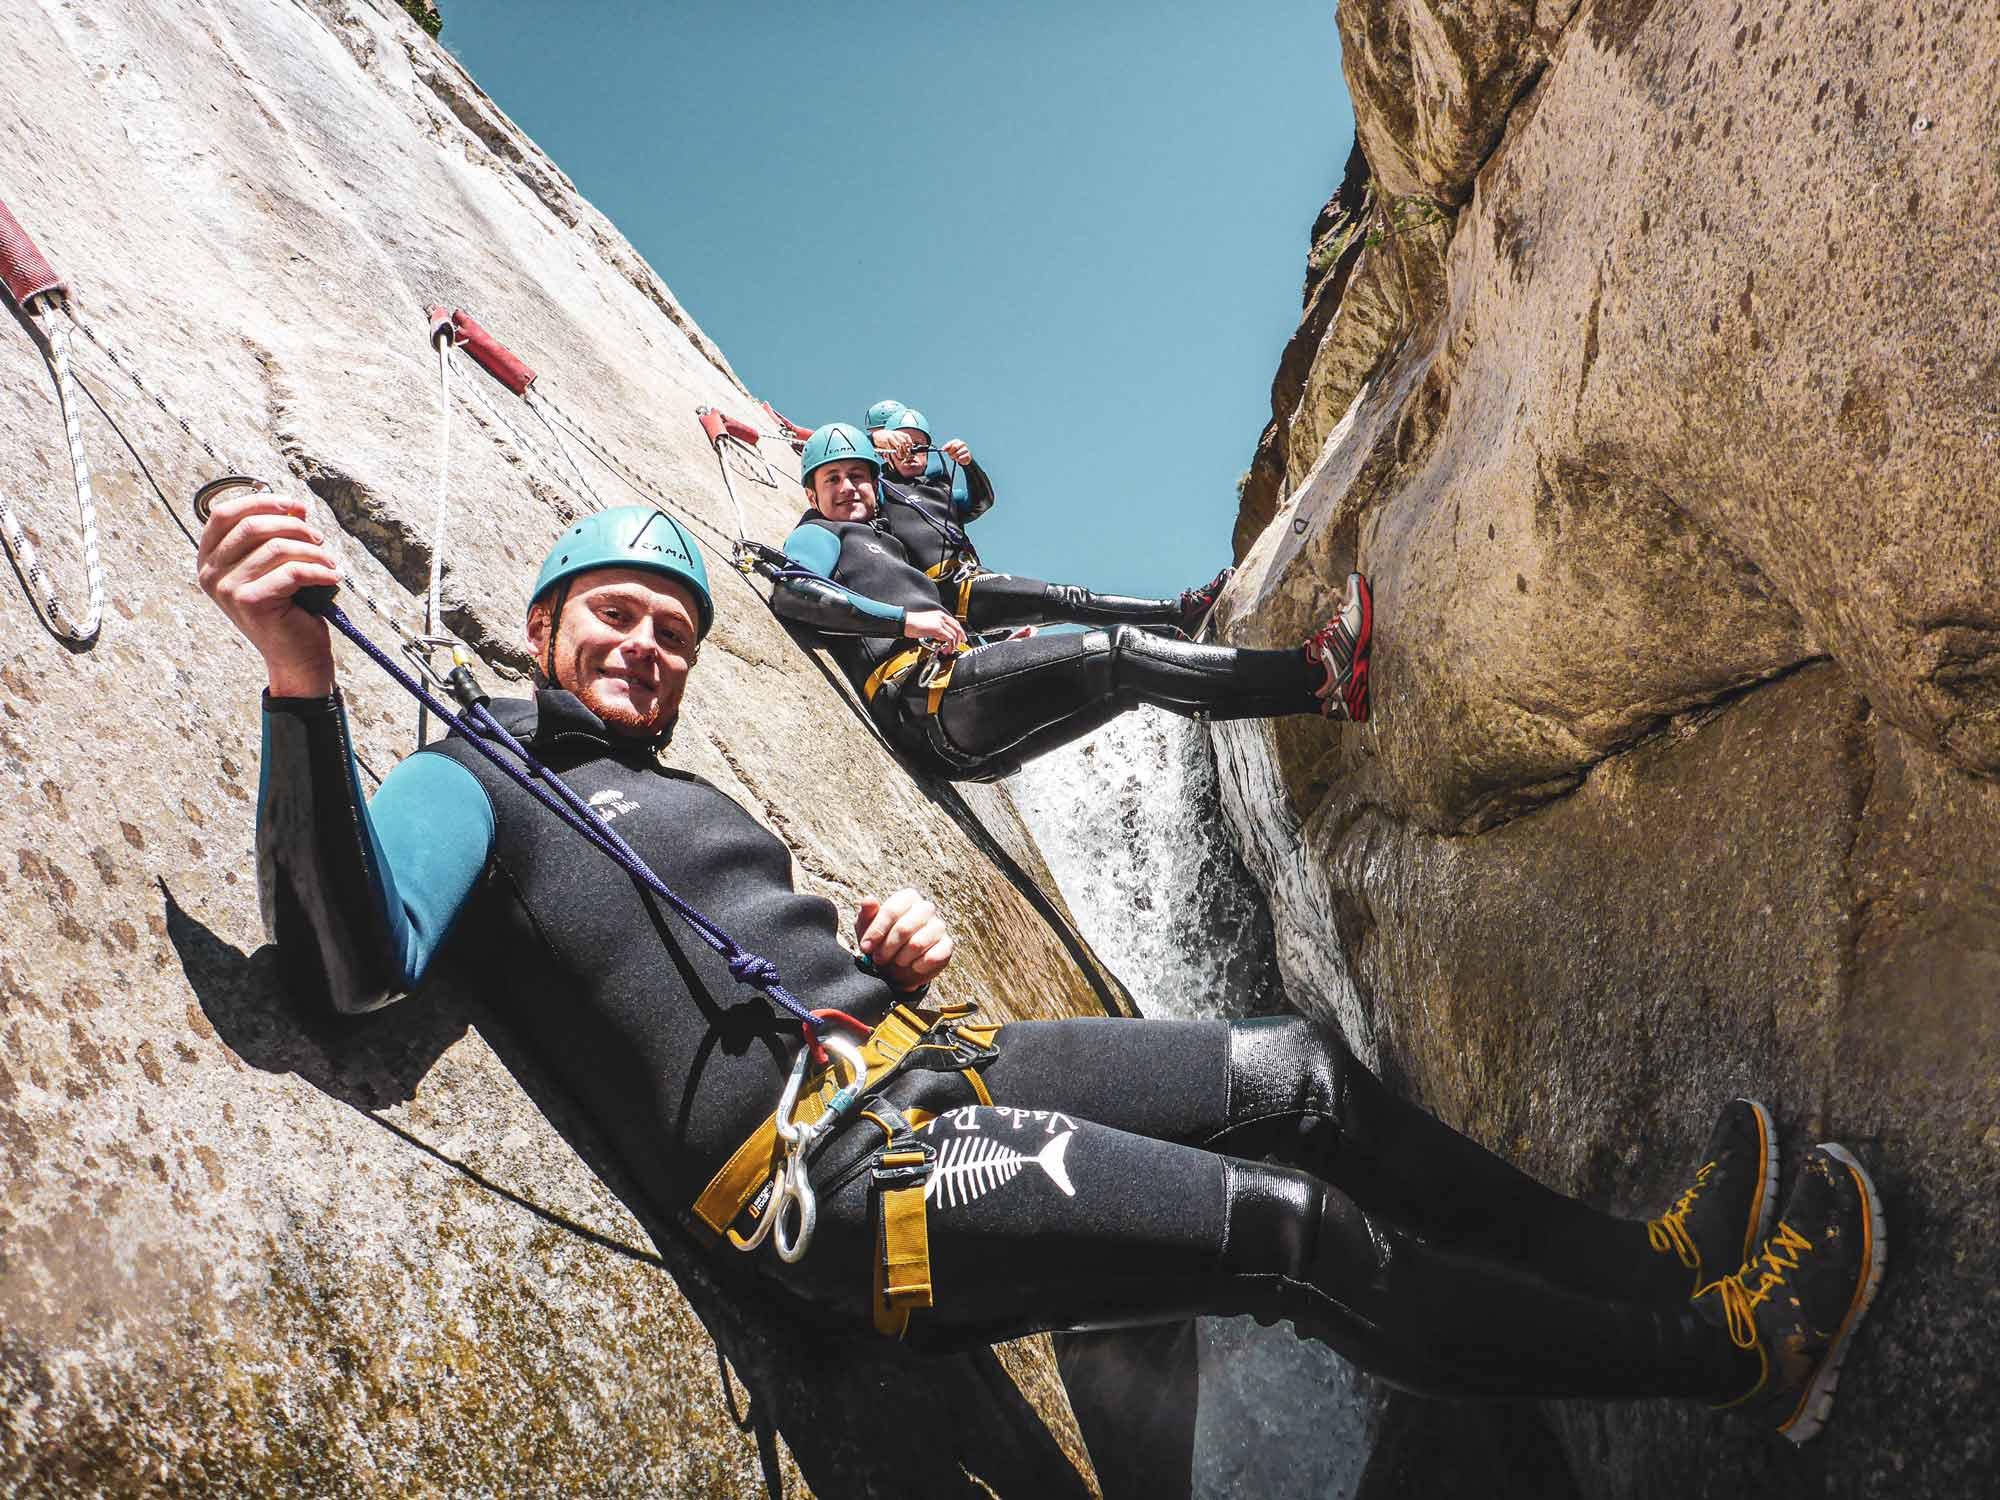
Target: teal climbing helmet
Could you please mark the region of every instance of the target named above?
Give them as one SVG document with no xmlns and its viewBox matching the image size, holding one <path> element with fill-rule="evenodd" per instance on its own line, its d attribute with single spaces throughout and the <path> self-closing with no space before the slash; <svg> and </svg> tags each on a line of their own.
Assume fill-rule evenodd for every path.
<svg viewBox="0 0 2000 1500">
<path fill-rule="evenodd" d="M 898 419 L 905 409 L 903 403 L 892 399 L 884 399 L 869 407 L 866 416 L 866 426 L 870 432 L 904 425 Z"/>
<path fill-rule="evenodd" d="M 851 459 L 858 459 L 869 464 L 878 478 L 881 470 L 880 458 L 867 434 L 850 424 L 837 422 L 819 426 L 804 444 L 800 458 L 802 482 L 810 489 L 814 470 L 830 462 Z"/>
<path fill-rule="evenodd" d="M 931 435 L 931 430 L 927 419 L 921 411 L 905 406 L 900 411 L 895 421 L 889 425 L 897 429 L 913 429 L 922 433 L 927 441 Z"/>
<path fill-rule="evenodd" d="M 581 519 L 562 533 L 546 557 L 534 585 L 530 606 L 578 575 L 595 569 L 620 567 L 653 571 L 681 583 L 694 594 L 698 610 L 698 635 L 705 637 L 713 622 L 714 608 L 705 562 L 694 538 L 679 521 L 654 506 L 633 505 L 601 511 Z"/>
</svg>

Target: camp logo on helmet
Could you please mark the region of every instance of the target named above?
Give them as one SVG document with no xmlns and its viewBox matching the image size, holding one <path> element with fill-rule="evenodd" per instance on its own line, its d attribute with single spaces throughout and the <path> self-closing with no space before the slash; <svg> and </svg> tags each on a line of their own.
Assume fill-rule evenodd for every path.
<svg viewBox="0 0 2000 1500">
<path fill-rule="evenodd" d="M 663 529 L 671 540 L 661 538 L 657 532 L 654 538 L 648 538 L 646 534 L 656 520 L 666 520 L 664 513 L 655 509 L 627 544 L 628 549 L 651 551 L 678 562 L 683 566 L 692 566 L 693 561 L 686 547 L 680 544 L 678 537 L 672 537 L 671 524 Z"/>
</svg>

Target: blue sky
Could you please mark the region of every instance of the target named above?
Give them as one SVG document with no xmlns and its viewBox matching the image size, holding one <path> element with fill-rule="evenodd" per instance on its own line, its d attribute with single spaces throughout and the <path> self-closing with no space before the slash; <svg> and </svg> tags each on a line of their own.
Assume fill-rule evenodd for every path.
<svg viewBox="0 0 2000 1500">
<path fill-rule="evenodd" d="M 962 435 L 993 476 L 1000 501 L 973 531 L 989 567 L 1115 591 L 1167 593 L 1204 580 L 1227 560 L 1237 483 L 1267 417 L 1269 380 L 1296 319 L 1311 222 L 1336 185 L 1353 135 L 1330 0 L 1265 0 L 1250 21 L 1235 7 L 1130 3 L 888 6 L 841 3 L 684 6 L 614 0 L 444 0 L 444 43 L 652 262 L 756 394 L 802 424 L 859 419 L 869 402 L 891 396 L 926 410 L 941 438 Z"/>
</svg>

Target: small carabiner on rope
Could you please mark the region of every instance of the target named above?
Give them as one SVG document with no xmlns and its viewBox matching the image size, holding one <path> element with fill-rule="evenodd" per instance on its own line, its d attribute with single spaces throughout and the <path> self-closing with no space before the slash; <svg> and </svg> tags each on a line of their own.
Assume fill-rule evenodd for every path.
<svg viewBox="0 0 2000 1500">
<path fill-rule="evenodd" d="M 918 668 L 916 681 L 920 687 L 929 688 L 943 672 L 949 671 L 963 648 L 935 640 L 925 639 L 916 643 L 922 659 Z"/>
<path fill-rule="evenodd" d="M 436 690 L 449 693 L 468 713 L 492 701 L 472 673 L 477 660 L 454 637 L 439 635 L 413 636 L 401 641 L 401 653 Z M 432 653 L 446 651 L 451 662 L 449 670 L 440 673 L 432 659 Z"/>
</svg>

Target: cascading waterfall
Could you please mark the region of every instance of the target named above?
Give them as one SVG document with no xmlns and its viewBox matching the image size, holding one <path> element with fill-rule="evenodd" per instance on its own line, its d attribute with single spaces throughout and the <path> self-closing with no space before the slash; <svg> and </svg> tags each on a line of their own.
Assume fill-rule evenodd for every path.
<svg viewBox="0 0 2000 1500">
<path fill-rule="evenodd" d="M 1287 1009 L 1275 959 L 1272 929 L 1264 900 L 1227 837 L 1207 740 L 1191 723 L 1149 708 L 1122 716 L 1083 741 L 1032 763 L 1007 785 L 1089 942 L 1121 977 L 1148 1015 L 1190 1017 L 1274 1014 Z"/>
<path fill-rule="evenodd" d="M 1199 726 L 1149 707 L 1119 717 L 1087 739 L 1032 763 L 1006 785 L 1085 936 L 1150 1016 L 1202 1017 L 1270 1014 L 1288 1010 L 1265 901 L 1229 838 L 1207 737 Z M 1371 1448 L 1377 1401 L 1349 1366 L 1321 1346 L 1243 1318 L 1199 1321 L 1201 1392 L 1197 1418 L 1194 1494 L 1203 1499 L 1254 1494 L 1277 1500 L 1351 1496 Z"/>
</svg>

